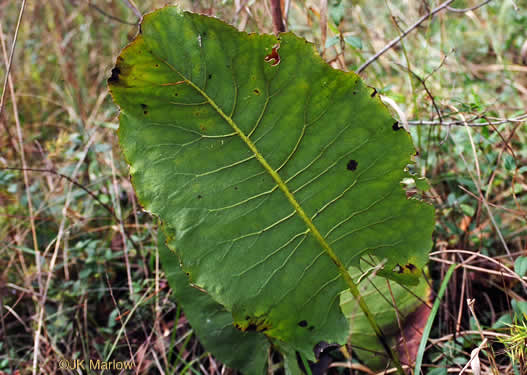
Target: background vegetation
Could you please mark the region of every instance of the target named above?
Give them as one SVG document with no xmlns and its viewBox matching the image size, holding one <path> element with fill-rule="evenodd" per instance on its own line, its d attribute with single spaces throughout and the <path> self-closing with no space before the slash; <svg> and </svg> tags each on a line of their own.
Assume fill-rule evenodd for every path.
<svg viewBox="0 0 527 375">
<path fill-rule="evenodd" d="M 105 85 L 117 54 L 137 33 L 137 16 L 127 0 L 49 0 L 44 2 L 4 0 L 0 2 L 1 82 L 7 81 L 2 96 L 0 143 L 0 374 L 45 374 L 68 373 L 58 368 L 61 358 L 134 360 L 136 373 L 169 374 L 227 374 L 232 372 L 203 350 L 169 289 L 160 266 L 156 246 L 156 220 L 138 206 L 117 141 L 118 114 Z M 437 221 L 430 266 L 432 285 L 436 291 L 450 263 L 459 264 L 449 284 L 424 357 L 425 374 L 459 373 L 469 362 L 473 350 L 480 347 L 481 374 L 526 374 L 527 306 L 527 180 L 527 3 L 523 0 L 493 0 L 474 10 L 442 9 L 361 72 L 361 77 L 388 99 L 388 105 L 403 125 L 406 121 L 418 150 L 415 171 L 429 178 L 430 186 L 424 198 L 436 206 Z M 330 64 L 342 70 L 356 70 L 370 57 L 440 4 L 434 0 L 284 1 L 288 29 L 312 41 Z M 273 32 L 269 1 L 205 0 L 178 2 L 183 8 L 215 16 L 246 31 Z M 336 351 L 330 372 L 337 374 L 373 373 L 352 357 Z M 141 13 L 165 5 L 165 1 L 136 1 Z M 471 1 L 455 0 L 450 6 L 462 9 L 479 5 Z M 415 186 L 409 181 L 407 194 L 415 194 Z M 20 6 L 25 5 L 19 27 Z"/>
</svg>

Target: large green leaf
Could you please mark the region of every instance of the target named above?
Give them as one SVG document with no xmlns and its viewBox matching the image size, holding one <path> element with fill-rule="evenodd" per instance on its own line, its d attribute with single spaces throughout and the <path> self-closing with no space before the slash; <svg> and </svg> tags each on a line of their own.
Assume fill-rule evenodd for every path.
<svg viewBox="0 0 527 375">
<path fill-rule="evenodd" d="M 406 198 L 400 184 L 414 151 L 409 135 L 395 123 L 373 89 L 363 84 L 357 75 L 332 69 L 317 54 L 313 45 L 289 32 L 279 37 L 243 33 L 216 19 L 180 11 L 177 7 L 167 7 L 144 16 L 140 34 L 119 56 L 108 83 L 114 99 L 121 109 L 119 135 L 121 147 L 130 166 L 136 192 L 144 208 L 162 218 L 170 247 L 178 251 L 184 269 L 192 283 L 207 291 L 212 298 L 231 312 L 236 327 L 242 331 L 258 331 L 275 340 L 279 340 L 312 359 L 312 349 L 320 341 L 344 343 L 348 335 L 348 323 L 339 306 L 339 293 L 348 287 L 343 278 L 349 266 L 357 265 L 362 255 L 371 254 L 387 261 L 379 274 L 406 282 L 413 280 L 427 260 L 433 225 L 433 207 Z"/>
<path fill-rule="evenodd" d="M 241 370 L 245 373 L 263 374 L 266 366 L 269 344 L 262 335 L 255 332 L 241 332 L 234 327 L 231 313 L 215 301 L 206 293 L 190 285 L 187 276 L 180 266 L 178 257 L 166 246 L 164 233 L 159 230 L 158 247 L 160 259 L 170 286 L 179 305 L 183 307 L 186 317 L 195 331 L 202 344 L 220 360 L 230 366 Z"/>
</svg>

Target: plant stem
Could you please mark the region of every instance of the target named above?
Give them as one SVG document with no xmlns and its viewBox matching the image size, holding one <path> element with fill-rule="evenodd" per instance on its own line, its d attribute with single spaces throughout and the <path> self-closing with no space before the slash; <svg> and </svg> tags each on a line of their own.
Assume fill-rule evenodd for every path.
<svg viewBox="0 0 527 375">
<path fill-rule="evenodd" d="M 275 34 L 277 35 L 282 32 L 285 32 L 285 27 L 282 15 L 281 5 L 280 0 L 271 0 L 271 9 L 273 24 L 273 29 Z"/>
<path fill-rule="evenodd" d="M 376 321 L 364 300 L 357 286 L 349 274 L 346 269 L 346 276 L 341 272 L 345 280 L 349 287 L 351 293 L 359 304 L 359 306 L 367 318 L 370 325 L 374 331 L 379 341 L 382 345 L 386 353 L 394 364 L 397 369 L 397 373 L 401 375 L 406 375 L 402 367 L 397 354 L 389 345 L 384 334 L 378 325 Z"/>
</svg>

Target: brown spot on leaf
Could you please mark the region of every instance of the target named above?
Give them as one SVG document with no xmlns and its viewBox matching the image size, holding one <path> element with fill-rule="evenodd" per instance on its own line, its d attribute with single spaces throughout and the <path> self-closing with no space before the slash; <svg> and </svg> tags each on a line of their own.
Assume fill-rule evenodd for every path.
<svg viewBox="0 0 527 375">
<path fill-rule="evenodd" d="M 272 49 L 271 53 L 264 58 L 264 61 L 267 62 L 271 62 L 271 65 L 274 66 L 278 65 L 280 62 L 280 57 L 278 53 L 279 45 L 275 45 Z"/>
<path fill-rule="evenodd" d="M 357 161 L 352 159 L 353 160 L 350 160 L 347 164 L 347 169 L 351 171 L 357 170 L 356 169 L 358 165 L 358 163 Z"/>
<path fill-rule="evenodd" d="M 257 88 L 252 91 L 257 95 L 260 95 L 260 90 Z"/>
<path fill-rule="evenodd" d="M 411 271 L 413 271 L 417 268 L 416 267 L 414 264 L 410 263 L 406 264 L 405 267 Z"/>
</svg>

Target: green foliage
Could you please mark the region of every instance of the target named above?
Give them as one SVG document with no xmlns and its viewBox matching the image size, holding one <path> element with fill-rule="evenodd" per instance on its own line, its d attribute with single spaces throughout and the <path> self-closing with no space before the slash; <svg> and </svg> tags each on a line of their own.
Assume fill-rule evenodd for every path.
<svg viewBox="0 0 527 375">
<path fill-rule="evenodd" d="M 338 305 L 338 294 L 349 286 L 344 280 L 349 266 L 358 266 L 361 256 L 370 255 L 385 262 L 377 274 L 405 283 L 416 283 L 430 248 L 433 223 L 433 207 L 406 198 L 400 183 L 415 151 L 408 134 L 395 123 L 373 89 L 364 85 L 356 74 L 333 70 L 317 55 L 312 45 L 290 33 L 274 36 L 242 33 L 216 19 L 180 11 L 177 7 L 167 7 L 145 16 L 139 36 L 119 55 L 109 83 L 114 100 L 121 108 L 119 135 L 121 147 L 131 168 L 135 190 L 143 206 L 162 219 L 169 249 L 176 249 L 184 271 L 192 284 L 206 291 L 210 300 L 232 314 L 234 326 L 242 332 L 261 332 L 285 353 L 298 351 L 313 361 L 313 347 L 321 341 L 344 343 L 348 336 L 348 324 Z"/>
<path fill-rule="evenodd" d="M 525 276 L 527 272 L 527 257 L 525 256 L 519 256 L 515 261 L 514 265 L 514 269 L 517 274 L 521 277 Z"/>
</svg>

